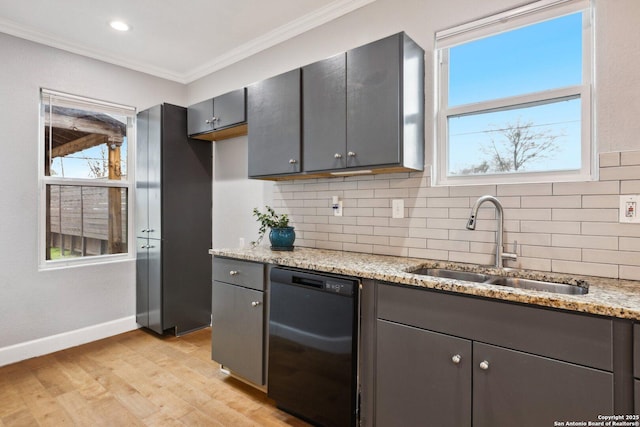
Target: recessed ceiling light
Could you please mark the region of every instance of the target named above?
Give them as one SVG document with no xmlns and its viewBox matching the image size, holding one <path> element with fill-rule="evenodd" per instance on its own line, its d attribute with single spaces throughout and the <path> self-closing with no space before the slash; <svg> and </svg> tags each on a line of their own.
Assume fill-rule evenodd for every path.
<svg viewBox="0 0 640 427">
<path fill-rule="evenodd" d="M 111 21 L 110 24 L 110 26 L 114 29 L 118 31 L 127 31 L 129 30 L 129 26 L 125 23 L 121 21 Z"/>
</svg>

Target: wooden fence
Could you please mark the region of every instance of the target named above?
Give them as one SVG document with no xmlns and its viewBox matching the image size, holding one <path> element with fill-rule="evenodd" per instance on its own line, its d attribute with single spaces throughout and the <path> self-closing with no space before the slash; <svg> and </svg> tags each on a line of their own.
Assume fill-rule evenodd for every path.
<svg viewBox="0 0 640 427">
<path fill-rule="evenodd" d="M 119 242 L 115 246 L 121 248 L 116 252 L 126 252 L 127 244 L 127 213 L 128 201 L 126 188 L 115 188 L 88 186 L 71 186 L 51 185 L 49 192 L 49 246 L 71 251 L 74 256 L 96 255 L 112 253 L 114 245 L 109 243 L 110 234 L 109 229 L 111 220 L 115 224 L 121 224 L 120 230 L 116 230 L 115 235 Z M 121 218 L 110 218 L 110 212 L 109 205 L 111 199 L 113 203 L 120 203 L 120 209 L 114 213 Z M 114 200 L 114 190 L 116 195 Z"/>
</svg>

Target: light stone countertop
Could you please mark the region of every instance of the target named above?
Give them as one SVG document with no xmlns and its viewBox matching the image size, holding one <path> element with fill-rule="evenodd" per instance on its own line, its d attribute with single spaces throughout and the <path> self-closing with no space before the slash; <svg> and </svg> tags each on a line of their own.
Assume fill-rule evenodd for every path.
<svg viewBox="0 0 640 427">
<path fill-rule="evenodd" d="M 212 249 L 208 252 L 212 255 L 331 273 L 459 293 L 535 305 L 627 319 L 640 320 L 640 281 L 634 281 L 523 270 L 506 269 L 501 271 L 486 266 L 421 259 L 307 248 L 297 248 L 293 251 L 272 251 L 268 247 L 262 246 L 257 248 L 237 249 Z M 421 267 L 442 268 L 512 276 L 536 280 L 550 281 L 578 285 L 588 284 L 589 292 L 585 295 L 566 295 L 547 292 L 519 289 L 502 286 L 469 282 L 458 280 L 420 275 L 409 273 Z"/>
</svg>

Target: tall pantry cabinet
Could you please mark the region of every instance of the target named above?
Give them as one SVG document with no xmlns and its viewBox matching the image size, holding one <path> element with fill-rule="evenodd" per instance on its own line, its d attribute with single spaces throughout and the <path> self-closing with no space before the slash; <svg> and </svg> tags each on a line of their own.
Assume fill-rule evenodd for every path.
<svg viewBox="0 0 640 427">
<path fill-rule="evenodd" d="M 212 167 L 211 145 L 187 138 L 187 114 L 185 108 L 164 103 L 140 112 L 137 117 L 135 219 L 137 251 L 136 270 L 136 322 L 160 334 L 170 329 L 177 335 L 210 325 L 211 316 L 210 284 L 211 280 L 211 261 L 207 250 L 211 247 Z"/>
</svg>

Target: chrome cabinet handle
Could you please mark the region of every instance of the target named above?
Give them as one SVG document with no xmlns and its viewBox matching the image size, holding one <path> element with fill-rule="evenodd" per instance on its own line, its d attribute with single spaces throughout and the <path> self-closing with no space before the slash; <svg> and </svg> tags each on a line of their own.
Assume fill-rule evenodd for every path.
<svg viewBox="0 0 640 427">
<path fill-rule="evenodd" d="M 489 362 L 485 360 L 480 363 L 479 366 L 482 370 L 488 370 L 489 368 Z"/>
<path fill-rule="evenodd" d="M 231 276 L 235 276 L 239 274 L 239 271 L 234 270 L 230 270 L 232 271 L 229 271 L 229 273 Z"/>
<path fill-rule="evenodd" d="M 141 245 L 142 250 L 143 249 L 147 249 L 149 247 L 146 245 Z"/>
<path fill-rule="evenodd" d="M 150 233 L 156 231 L 153 229 L 147 229 L 146 231 Z"/>
<path fill-rule="evenodd" d="M 142 233 L 148 232 L 150 230 L 146 229 L 142 229 L 141 232 Z"/>
<path fill-rule="evenodd" d="M 461 357 L 459 354 L 457 354 L 451 357 L 452 361 L 454 364 L 458 364 L 460 363 L 462 358 Z"/>
<path fill-rule="evenodd" d="M 150 249 L 156 247 L 152 245 L 147 245 L 147 248 Z"/>
<path fill-rule="evenodd" d="M 260 305 L 262 303 L 259 301 L 254 301 L 251 303 L 252 307 L 256 307 Z"/>
<path fill-rule="evenodd" d="M 351 151 L 349 151 L 348 154 L 349 157 L 355 157 L 356 155 L 356 153 Z"/>
<path fill-rule="evenodd" d="M 334 154 L 334 158 L 337 159 L 341 159 L 342 157 L 343 156 L 339 153 L 335 153 L 337 154 Z"/>
<path fill-rule="evenodd" d="M 289 162 L 289 164 L 295 164 L 298 162 L 294 159 L 290 159 Z"/>
<path fill-rule="evenodd" d="M 212 116 L 212 119 L 205 120 L 205 123 L 208 124 L 212 124 L 217 121 L 219 120 L 219 118 L 214 116 L 213 118 Z"/>
</svg>

